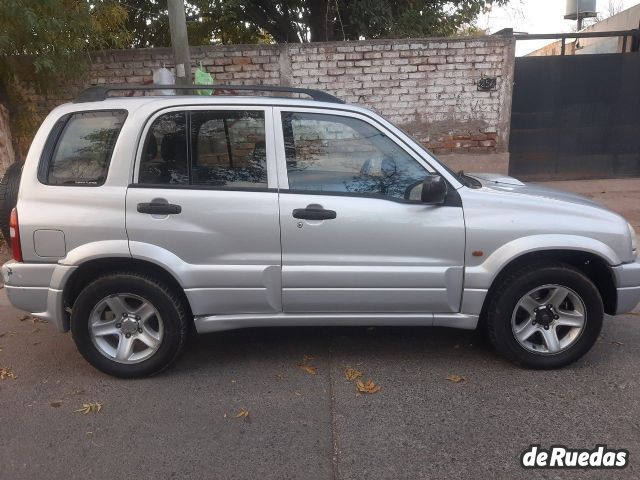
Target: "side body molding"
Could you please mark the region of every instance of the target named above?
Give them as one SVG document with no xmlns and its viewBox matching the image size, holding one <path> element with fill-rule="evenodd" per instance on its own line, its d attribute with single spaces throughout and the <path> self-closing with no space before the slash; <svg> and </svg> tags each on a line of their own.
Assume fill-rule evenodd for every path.
<svg viewBox="0 0 640 480">
<path fill-rule="evenodd" d="M 205 315 L 215 311 L 222 314 L 272 312 L 282 312 L 281 293 L 281 268 L 279 264 L 267 265 L 243 264 L 189 264 L 173 253 L 161 247 L 143 242 L 130 241 L 129 245 L 132 257 L 153 263 L 165 269 L 174 277 L 184 290 L 194 315 Z M 244 312 L 238 312 L 240 304 Z"/>
</svg>

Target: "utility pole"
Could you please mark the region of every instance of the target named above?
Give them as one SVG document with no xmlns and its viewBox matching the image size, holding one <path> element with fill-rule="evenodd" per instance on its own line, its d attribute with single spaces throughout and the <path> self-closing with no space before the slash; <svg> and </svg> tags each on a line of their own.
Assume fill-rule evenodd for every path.
<svg viewBox="0 0 640 480">
<path fill-rule="evenodd" d="M 176 85 L 192 85 L 191 72 L 191 66 L 186 24 L 186 20 L 183 0 L 168 0 L 167 4 L 168 8 L 171 42 L 174 54 L 176 78 Z"/>
</svg>

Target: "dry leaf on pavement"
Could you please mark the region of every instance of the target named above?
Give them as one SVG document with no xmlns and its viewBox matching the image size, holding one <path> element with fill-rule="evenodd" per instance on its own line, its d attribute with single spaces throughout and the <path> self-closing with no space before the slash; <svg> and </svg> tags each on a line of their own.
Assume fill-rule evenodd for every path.
<svg viewBox="0 0 640 480">
<path fill-rule="evenodd" d="M 88 403 L 84 403 L 81 408 L 80 408 L 74 411 L 80 413 L 84 415 L 86 415 L 90 413 L 98 413 L 100 412 L 102 408 L 102 404 L 98 402 L 92 402 Z"/>
<path fill-rule="evenodd" d="M 17 377 L 11 368 L 7 368 L 3 367 L 1 368 L 0 369 L 0 378 L 1 380 L 8 379 L 16 379 Z"/>
<path fill-rule="evenodd" d="M 446 381 L 447 380 L 453 383 L 461 383 L 466 382 L 466 378 L 464 376 L 456 375 L 450 375 L 446 377 Z"/>
<path fill-rule="evenodd" d="M 381 388 L 380 386 L 375 384 L 371 379 L 366 382 L 359 380 L 356 383 L 356 388 L 359 393 L 373 394 L 378 392 Z"/>
<path fill-rule="evenodd" d="M 310 375 L 316 375 L 317 371 L 317 367 L 310 365 L 306 364 L 311 360 L 313 360 L 313 356 L 308 355 L 304 355 L 303 358 L 302 362 L 303 363 L 299 364 L 299 367 Z"/>
<path fill-rule="evenodd" d="M 317 371 L 317 367 L 303 364 L 300 364 L 299 367 L 310 375 L 316 375 Z"/>
<path fill-rule="evenodd" d="M 50 401 L 50 406 L 56 408 L 62 406 L 63 402 L 61 401 L 52 401 L 51 403 Z"/>
<path fill-rule="evenodd" d="M 241 411 L 235 415 L 234 418 L 244 418 L 248 417 L 249 413 L 250 413 L 249 410 L 243 408 L 243 409 L 239 410 Z"/>
<path fill-rule="evenodd" d="M 345 377 L 348 381 L 352 381 L 362 376 L 362 372 L 357 370 L 350 367 L 345 370 Z"/>
</svg>

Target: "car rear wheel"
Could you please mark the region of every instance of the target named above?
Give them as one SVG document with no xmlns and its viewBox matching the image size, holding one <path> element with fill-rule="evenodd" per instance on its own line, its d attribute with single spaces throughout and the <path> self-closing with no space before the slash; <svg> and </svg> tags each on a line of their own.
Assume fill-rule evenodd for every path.
<svg viewBox="0 0 640 480">
<path fill-rule="evenodd" d="M 0 180 L 0 230 L 7 244 L 10 244 L 9 227 L 9 220 L 12 209 L 16 206 L 21 176 L 24 162 L 16 162 L 9 166 Z"/>
<path fill-rule="evenodd" d="M 88 362 L 101 371 L 118 377 L 129 378 L 152 375 L 165 369 L 176 359 L 182 348 L 187 334 L 188 316 L 182 301 L 171 289 L 148 276 L 130 272 L 121 272 L 98 278 L 81 291 L 72 308 L 71 327 L 74 340 L 80 352 Z"/>
<path fill-rule="evenodd" d="M 546 369 L 563 367 L 579 359 L 593 346 L 601 330 L 604 313 L 602 299 L 597 289 L 589 279 L 579 271 L 568 265 L 527 266 L 504 278 L 492 293 L 487 311 L 487 326 L 490 340 L 497 350 L 515 363 L 531 368 Z"/>
</svg>

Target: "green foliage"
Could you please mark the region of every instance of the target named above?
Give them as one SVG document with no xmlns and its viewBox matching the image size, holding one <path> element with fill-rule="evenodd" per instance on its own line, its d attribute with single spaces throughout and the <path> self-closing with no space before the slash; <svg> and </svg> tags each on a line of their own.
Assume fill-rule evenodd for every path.
<svg viewBox="0 0 640 480">
<path fill-rule="evenodd" d="M 473 22 L 482 11 L 494 5 L 505 4 L 508 0 L 272 0 L 186 0 L 185 5 L 190 45 L 217 43 L 229 44 L 246 43 L 326 41 L 378 38 L 404 38 L 434 36 L 448 36 L 467 31 L 474 31 Z M 170 46 L 170 40 L 166 0 L 128 0 L 122 3 L 130 14 L 125 25 L 132 34 L 134 46 Z"/>
<path fill-rule="evenodd" d="M 262 43 L 269 40 L 259 28 L 253 24 L 238 20 L 233 8 L 224 5 L 225 0 L 185 0 L 185 11 L 187 22 L 187 31 L 190 45 L 204 45 L 214 43 L 232 44 L 249 43 Z M 167 0 L 127 0 L 121 4 L 128 14 L 124 26 L 131 36 L 133 47 L 166 47 L 171 46 L 171 42 L 167 6 Z M 233 3 L 235 0 L 226 0 Z"/>
<path fill-rule="evenodd" d="M 28 112 L 23 108 L 10 108 L 21 104 L 19 84 L 30 82 L 40 91 L 52 92 L 62 84 L 80 79 L 87 64 L 87 52 L 98 49 L 123 47 L 129 44 L 130 38 L 122 26 L 127 17 L 127 11 L 118 3 L 106 0 L 0 0 L 0 101 L 8 105 L 12 112 L 12 121 L 18 135 L 32 128 L 32 122 L 27 118 Z"/>
<path fill-rule="evenodd" d="M 258 0 L 226 0 L 222 1 L 200 0 L 191 0 L 197 10 L 219 19 L 218 25 L 221 30 L 234 25 L 246 25 L 246 29 L 252 26 L 269 34 L 275 41 L 284 42 L 351 40 L 377 38 L 404 38 L 434 36 L 449 36 L 472 27 L 478 15 L 493 5 L 507 4 L 508 0 L 282 0 L 278 1 Z"/>
</svg>

